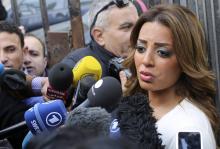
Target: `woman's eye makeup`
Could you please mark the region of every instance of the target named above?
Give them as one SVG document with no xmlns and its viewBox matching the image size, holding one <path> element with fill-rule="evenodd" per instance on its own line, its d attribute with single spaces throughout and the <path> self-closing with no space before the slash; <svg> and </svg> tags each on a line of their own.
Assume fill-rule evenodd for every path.
<svg viewBox="0 0 220 149">
<path fill-rule="evenodd" d="M 173 55 L 173 51 L 171 50 L 169 49 L 171 48 L 166 47 L 169 45 L 163 44 L 160 43 L 160 44 L 155 43 L 154 47 L 151 47 L 154 49 L 151 49 L 155 52 L 154 53 L 163 58 L 167 58 L 172 56 Z M 138 41 L 135 47 L 136 51 L 139 53 L 144 53 L 148 50 L 147 43 L 148 42 L 144 43 L 146 42 L 143 43 L 142 41 Z"/>
<path fill-rule="evenodd" d="M 146 49 L 143 45 L 136 45 L 135 49 L 138 51 L 136 52 L 143 53 L 147 50 Z"/>
<path fill-rule="evenodd" d="M 164 47 L 160 47 L 156 49 L 157 54 L 159 54 L 159 56 L 166 58 L 172 56 L 173 52 L 168 49 L 169 48 Z"/>
</svg>

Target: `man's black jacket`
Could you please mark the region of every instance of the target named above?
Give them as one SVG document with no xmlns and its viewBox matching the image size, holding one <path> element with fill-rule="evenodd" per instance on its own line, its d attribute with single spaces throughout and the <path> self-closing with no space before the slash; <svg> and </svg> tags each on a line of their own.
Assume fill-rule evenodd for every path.
<svg viewBox="0 0 220 149">
<path fill-rule="evenodd" d="M 25 111 L 29 109 L 24 103 L 17 99 L 11 96 L 5 92 L 1 91 L 0 92 L 0 130 L 4 129 L 10 126 L 18 123 L 24 121 L 24 115 Z M 27 133 L 28 131 L 28 129 L 23 129 L 19 131 L 19 132 L 8 138 L 9 141 L 13 147 L 14 148 L 18 149 L 22 147 L 22 143 L 23 139 Z"/>
<path fill-rule="evenodd" d="M 86 56 L 92 56 L 96 58 L 100 63 L 102 68 L 102 77 L 109 76 L 108 67 L 109 60 L 115 57 L 115 55 L 114 55 L 96 43 L 97 42 L 92 41 L 91 42 L 87 47 L 79 49 L 76 50 L 67 55 L 61 62 L 66 64 L 73 68 L 77 62 L 81 59 Z"/>
</svg>

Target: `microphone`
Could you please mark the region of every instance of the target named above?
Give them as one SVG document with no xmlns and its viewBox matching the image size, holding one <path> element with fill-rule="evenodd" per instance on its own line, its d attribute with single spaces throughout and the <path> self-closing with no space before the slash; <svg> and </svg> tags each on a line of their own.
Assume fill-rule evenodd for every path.
<svg viewBox="0 0 220 149">
<path fill-rule="evenodd" d="M 159 137 L 159 133 L 157 131 L 156 125 L 156 121 L 155 117 L 152 116 L 153 111 L 149 104 L 149 101 L 145 94 L 139 93 L 137 93 L 131 96 L 123 97 L 118 106 L 117 117 L 113 122 L 114 124 L 116 119 L 118 122 L 119 128 L 118 128 L 114 126 L 113 129 L 110 128 L 111 135 L 109 136 L 120 136 L 118 135 L 111 134 L 116 132 L 117 133 L 119 132 L 121 136 L 129 140 L 134 143 L 138 144 L 138 145 L 140 149 L 151 148 L 163 149 L 162 141 Z M 117 131 L 112 131 L 115 127 Z"/>
<path fill-rule="evenodd" d="M 63 101 L 59 100 L 53 100 L 48 102 L 35 104 L 34 107 L 30 108 L 27 112 L 26 110 L 24 117 L 25 117 L 26 124 L 31 132 L 35 135 L 43 132 L 47 132 L 60 126 L 64 124 L 67 115 L 67 111 L 63 103 Z"/>
<path fill-rule="evenodd" d="M 72 110 L 73 109 L 83 102 L 86 98 L 87 100 L 87 94 L 89 90 L 92 86 L 92 85 L 96 83 L 96 80 L 91 76 L 86 76 L 80 80 L 77 86 L 74 97 L 75 102 L 73 104 Z"/>
<path fill-rule="evenodd" d="M 49 72 L 48 78 L 49 80 L 50 85 L 54 88 L 53 89 L 60 91 L 64 91 L 67 90 L 72 83 L 73 81 L 73 74 L 71 68 L 67 65 L 63 63 L 58 63 L 53 66 Z"/>
<path fill-rule="evenodd" d="M 97 107 L 95 106 L 105 107 L 105 109 L 110 110 L 112 109 L 110 108 L 114 108 L 119 101 L 122 95 L 122 90 L 120 82 L 116 79 L 112 77 L 104 77 L 98 81 L 92 86 L 87 95 L 89 97 L 83 103 L 78 106 L 79 107 Z"/>
<path fill-rule="evenodd" d="M 0 139 L 3 139 L 8 137 L 12 135 L 12 134 L 16 134 L 20 129 L 28 127 L 31 132 L 35 135 L 43 132 L 44 131 L 48 131 L 56 128 L 63 124 L 64 124 L 66 118 L 67 112 L 65 107 L 62 101 L 60 100 L 53 100 L 48 102 L 42 103 L 38 103 L 34 105 L 35 106 L 26 111 L 24 116 L 25 120 L 25 121 L 19 123 L 2 130 L 0 130 Z"/>
<path fill-rule="evenodd" d="M 30 131 L 34 134 L 36 134 L 56 128 L 63 124 L 65 120 L 67 113 L 66 109 L 62 101 L 63 100 L 53 100 L 48 102 L 35 104 L 32 108 L 25 112 L 25 121 L 27 122 L 22 122 L 21 125 L 17 126 L 14 125 L 8 128 L 4 129 L 0 131 L 0 139 L 6 138 L 7 137 L 11 134 L 15 134 L 17 130 L 19 130 L 20 129 L 16 127 L 26 127 L 23 125 L 27 125 Z M 121 96 L 121 90 L 120 83 L 117 81 L 113 81 L 117 79 L 111 77 L 107 77 L 100 80 L 94 85 L 96 87 L 94 87 L 89 90 L 88 97 L 89 97 L 87 102 L 86 107 L 93 106 L 110 107 L 118 103 L 119 99 Z M 94 92 L 94 97 L 93 95 L 89 95 L 90 92 Z M 119 94 L 116 97 L 115 94 Z M 79 108 L 84 106 L 81 105 Z"/>
<path fill-rule="evenodd" d="M 74 88 L 77 86 L 79 80 L 80 80 L 86 76 L 92 76 L 95 80 L 99 80 L 101 78 L 102 72 L 101 64 L 95 58 L 91 56 L 87 56 L 79 60 L 79 61 L 72 70 L 68 65 L 67 65 L 63 63 L 60 63 L 53 66 L 50 71 L 48 78 L 49 78 L 49 82 L 51 86 L 51 88 L 48 88 L 47 93 L 48 96 L 51 97 L 63 99 L 65 99 L 66 95 L 65 92 L 67 91 L 71 84 L 72 84 Z"/>
<path fill-rule="evenodd" d="M 100 107 L 94 107 L 86 108 L 82 107 L 78 107 L 76 108 L 68 114 L 65 124 L 65 126 L 69 127 L 68 126 L 76 128 L 80 130 L 83 130 L 90 131 L 96 135 L 94 136 L 108 136 L 109 134 L 109 129 L 111 122 L 111 114 L 109 113 L 104 109 Z"/>
<path fill-rule="evenodd" d="M 79 60 L 79 61 L 75 66 L 73 69 L 73 77 L 74 75 L 73 83 L 76 88 L 76 84 L 77 85 L 79 80 L 80 80 L 86 76 L 91 75 L 89 76 L 93 76 L 95 80 L 99 80 L 101 78 L 102 74 L 102 69 L 101 65 L 97 59 L 91 56 L 86 56 Z"/>
<path fill-rule="evenodd" d="M 49 72 L 48 78 L 50 86 L 47 89 L 47 96 L 57 99 L 61 99 L 65 101 L 66 101 L 67 97 L 67 91 L 68 89 L 71 85 L 73 81 L 73 77 L 72 70 L 69 66 L 63 63 L 58 63 L 53 66 Z"/>
</svg>

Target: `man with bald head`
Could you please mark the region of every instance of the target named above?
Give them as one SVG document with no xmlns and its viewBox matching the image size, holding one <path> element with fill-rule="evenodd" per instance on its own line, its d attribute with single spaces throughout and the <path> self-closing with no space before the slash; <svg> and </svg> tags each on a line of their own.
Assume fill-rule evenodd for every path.
<svg viewBox="0 0 220 149">
<path fill-rule="evenodd" d="M 120 1 L 124 3 L 120 3 L 119 1 L 105 0 L 93 0 L 89 12 L 89 17 L 88 21 L 90 28 L 90 34 L 92 39 L 88 47 L 76 50 L 71 53 L 62 60 L 62 62 L 67 64 L 71 67 L 74 67 L 77 62 L 82 58 L 89 55 L 94 56 L 101 64 L 103 73 L 101 77 L 109 76 L 108 69 L 108 63 L 111 58 L 118 57 L 126 57 L 129 51 L 130 43 L 130 34 L 132 29 L 138 18 L 138 14 L 135 6 L 129 1 L 126 0 Z"/>
</svg>

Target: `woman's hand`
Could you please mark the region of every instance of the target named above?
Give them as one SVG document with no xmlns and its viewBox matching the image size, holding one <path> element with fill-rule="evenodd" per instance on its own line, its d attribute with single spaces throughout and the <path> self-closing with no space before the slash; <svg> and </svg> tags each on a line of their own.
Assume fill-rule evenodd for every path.
<svg viewBox="0 0 220 149">
<path fill-rule="evenodd" d="M 125 85 L 127 81 L 127 77 L 124 71 L 123 70 L 119 72 L 120 80 L 121 80 L 121 84 L 123 95 L 124 93 L 127 89 L 125 86 Z"/>
</svg>

